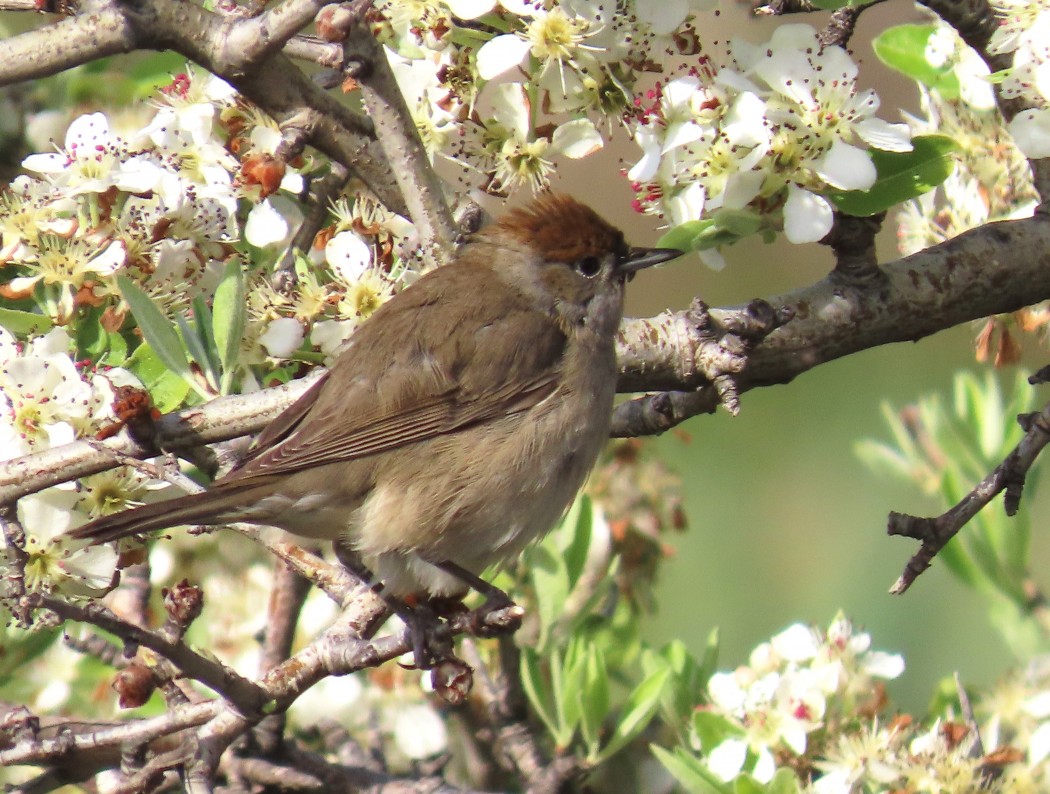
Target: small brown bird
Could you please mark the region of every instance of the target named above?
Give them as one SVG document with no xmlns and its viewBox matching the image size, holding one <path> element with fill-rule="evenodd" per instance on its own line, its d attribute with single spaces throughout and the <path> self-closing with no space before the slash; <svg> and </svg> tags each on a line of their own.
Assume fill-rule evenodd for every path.
<svg viewBox="0 0 1050 794">
<path fill-rule="evenodd" d="M 486 585 L 477 576 L 490 565 L 511 558 L 550 529 L 566 509 L 593 466 L 608 435 L 617 375 L 614 338 L 622 317 L 624 285 L 634 272 L 681 255 L 676 249 L 629 249 L 622 234 L 589 208 L 566 196 L 547 195 L 509 213 L 465 243 L 450 264 L 426 275 L 382 306 L 354 335 L 327 372 L 303 396 L 266 427 L 240 465 L 204 492 L 103 517 L 74 530 L 73 536 L 101 542 L 181 524 L 218 524 L 241 521 L 276 526 L 303 537 L 329 539 L 358 556 L 393 597 L 457 597 Z"/>
</svg>

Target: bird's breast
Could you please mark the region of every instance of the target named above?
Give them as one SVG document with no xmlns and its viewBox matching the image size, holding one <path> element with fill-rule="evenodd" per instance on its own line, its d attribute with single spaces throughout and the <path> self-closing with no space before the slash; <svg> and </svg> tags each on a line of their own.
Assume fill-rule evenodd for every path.
<svg viewBox="0 0 1050 794">
<path fill-rule="evenodd" d="M 546 533 L 562 515 L 589 474 L 607 437 L 615 386 L 615 358 L 611 343 L 606 350 L 592 351 L 570 343 L 558 385 L 548 397 L 528 409 L 422 443 L 419 447 L 385 455 L 377 469 L 375 487 L 353 516 L 349 536 L 366 559 L 400 553 L 437 561 L 449 559 L 475 572 L 520 552 L 526 545 Z"/>
</svg>

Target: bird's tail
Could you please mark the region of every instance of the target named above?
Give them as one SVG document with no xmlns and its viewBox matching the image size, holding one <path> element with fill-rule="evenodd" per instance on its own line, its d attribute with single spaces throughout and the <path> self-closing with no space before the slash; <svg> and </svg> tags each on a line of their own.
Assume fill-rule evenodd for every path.
<svg viewBox="0 0 1050 794">
<path fill-rule="evenodd" d="M 221 486 L 197 493 L 145 505 L 97 518 L 69 532 L 70 537 L 90 540 L 92 546 L 159 529 L 186 524 L 214 525 L 239 520 L 238 513 L 262 495 L 253 492 L 257 489 L 243 482 L 225 487 Z"/>
</svg>

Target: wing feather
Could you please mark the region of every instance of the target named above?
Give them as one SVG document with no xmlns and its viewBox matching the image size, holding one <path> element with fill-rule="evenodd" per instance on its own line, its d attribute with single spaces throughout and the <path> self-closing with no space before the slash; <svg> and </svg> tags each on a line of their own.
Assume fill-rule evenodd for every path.
<svg viewBox="0 0 1050 794">
<path fill-rule="evenodd" d="M 394 301 L 384 307 L 403 317 L 374 318 L 361 327 L 328 373 L 264 431 L 247 459 L 220 483 L 290 473 L 318 466 L 363 458 L 529 410 L 556 392 L 566 340 L 556 321 L 521 300 L 497 311 L 479 301 L 479 282 L 495 277 L 488 267 L 447 282 L 445 294 L 424 302 Z M 464 326 L 478 329 L 474 335 L 462 334 Z M 385 362 L 376 351 L 389 351 Z"/>
</svg>

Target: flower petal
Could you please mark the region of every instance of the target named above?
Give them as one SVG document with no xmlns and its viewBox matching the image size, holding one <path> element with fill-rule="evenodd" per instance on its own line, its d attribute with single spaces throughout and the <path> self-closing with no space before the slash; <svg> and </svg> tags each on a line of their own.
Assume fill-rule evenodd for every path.
<svg viewBox="0 0 1050 794">
<path fill-rule="evenodd" d="M 505 73 L 518 66 L 531 48 L 531 43 L 513 34 L 505 34 L 496 37 L 485 43 L 478 51 L 476 57 L 476 64 L 479 77 L 485 80 L 491 80 Z"/>
<path fill-rule="evenodd" d="M 816 242 L 823 238 L 831 229 L 833 221 L 833 209 L 826 199 L 809 191 L 793 185 L 788 185 L 788 197 L 783 210 L 785 235 L 790 242 L 798 244 L 803 243 Z"/>
</svg>

